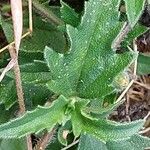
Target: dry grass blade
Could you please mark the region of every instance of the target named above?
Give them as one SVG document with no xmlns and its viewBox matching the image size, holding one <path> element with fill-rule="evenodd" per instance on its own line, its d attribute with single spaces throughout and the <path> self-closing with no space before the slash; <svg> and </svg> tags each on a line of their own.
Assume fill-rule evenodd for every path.
<svg viewBox="0 0 150 150">
<path fill-rule="evenodd" d="M 0 48 L 0 53 L 1 53 L 7 49 L 10 47 L 8 46 L 11 46 L 15 44 L 14 40 L 13 42 L 9 44 L 1 49 Z M 21 39 L 22 39 L 31 34 L 32 33 L 28 32 L 26 33 L 23 35 L 22 35 Z"/>
<path fill-rule="evenodd" d="M 15 44 L 16 52 L 18 53 L 20 45 L 22 33 L 23 25 L 23 20 L 22 5 L 22 0 L 12 0 L 10 1 L 11 3 L 11 8 L 12 16 L 14 31 L 14 36 Z"/>
<path fill-rule="evenodd" d="M 4 69 L 1 75 L 0 76 L 0 82 L 1 82 L 5 75 L 9 70 L 13 68 L 17 61 L 17 58 L 13 58 L 15 59 L 12 59 Z"/>
</svg>

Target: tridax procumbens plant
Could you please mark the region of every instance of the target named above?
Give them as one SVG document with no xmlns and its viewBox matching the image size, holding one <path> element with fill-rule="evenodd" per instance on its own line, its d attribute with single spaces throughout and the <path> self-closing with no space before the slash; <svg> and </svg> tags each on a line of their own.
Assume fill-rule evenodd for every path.
<svg viewBox="0 0 150 150">
<path fill-rule="evenodd" d="M 135 42 L 133 42 L 136 37 L 147 30 L 137 23 L 148 1 L 140 0 L 125 0 L 126 14 L 120 14 L 126 16 L 126 21 L 119 21 L 119 4 L 123 1 L 113 0 L 90 0 L 85 3 L 84 12 L 79 15 L 62 1 L 61 14 L 66 24 L 65 31 L 58 32 L 53 26 L 53 31 L 48 31 L 50 26 L 43 22 L 39 24 L 40 21 L 36 18 L 38 22 L 35 26 L 36 30 L 31 38 L 23 40 L 20 49 L 20 65 L 24 90 L 30 89 L 30 91 L 25 93 L 26 98 L 30 94 L 28 101 L 33 98 L 32 103 L 43 105 L 53 93 L 53 102 L 48 106 L 38 106 L 34 111 L 28 111 L 22 116 L 0 125 L 0 137 L 3 139 L 9 139 L 25 137 L 30 134 L 36 133 L 40 135 L 44 129 L 51 133 L 58 131 L 58 140 L 63 146 L 68 146 L 67 135 L 73 133 L 76 140 L 75 143 L 79 141 L 78 150 L 88 149 L 117 150 L 124 149 L 139 150 L 150 146 L 150 139 L 142 136 L 138 134 L 139 130 L 143 128 L 145 119 L 139 120 L 128 123 L 118 123 L 108 119 L 109 114 L 124 101 L 123 97 L 126 92 L 134 81 L 128 74 L 128 70 L 131 64 L 134 64 L 133 79 L 136 74 L 137 61 L 138 55 Z M 8 92 L 13 86 L 14 82 L 12 73 L 10 71 L 1 83 L 9 85 L 8 88 L 1 86 L 1 97 L 6 104 L 6 108 L 10 109 L 15 102 L 5 101 L 6 97 L 13 100 L 13 97 L 8 97 Z M 52 44 L 47 45 L 50 36 L 56 37 L 66 31 L 67 37 L 68 45 L 62 44 L 64 41 L 60 37 L 59 39 L 51 38 Z M 4 21 L 2 24 L 4 32 L 7 30 Z M 39 32 L 41 26 L 45 27 L 45 31 Z M 110 105 L 103 107 L 105 100 Z M 118 99 L 118 93 L 124 91 L 122 95 Z M 34 91 L 39 91 L 39 93 L 31 94 Z M 9 40 L 8 34 L 5 33 L 8 40 Z M 43 45 L 46 46 L 43 53 Z M 31 47 L 36 50 L 32 51 Z M 61 26 L 59 29 L 65 28 Z M 117 52 L 123 50 L 123 52 Z"/>
</svg>

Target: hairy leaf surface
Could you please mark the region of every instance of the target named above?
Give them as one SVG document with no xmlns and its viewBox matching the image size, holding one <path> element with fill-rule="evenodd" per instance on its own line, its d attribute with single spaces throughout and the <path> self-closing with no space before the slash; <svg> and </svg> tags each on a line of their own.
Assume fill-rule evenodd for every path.
<svg viewBox="0 0 150 150">
<path fill-rule="evenodd" d="M 71 118 L 72 121 L 73 131 L 76 137 L 80 135 L 82 133 L 86 133 L 94 136 L 102 141 L 105 141 L 120 140 L 126 139 L 138 132 L 138 130 L 142 128 L 143 124 L 143 121 L 141 120 L 129 123 L 122 123 L 122 124 L 114 122 L 108 120 L 100 119 L 96 119 L 86 116 L 79 110 L 82 110 L 85 106 L 86 103 L 87 105 L 87 101 L 80 101 L 82 102 L 77 102 L 75 105 L 75 109 L 72 113 Z"/>
<path fill-rule="evenodd" d="M 145 149 L 150 147 L 150 138 L 144 137 L 139 135 L 135 135 L 133 136 L 129 139 L 125 141 L 120 141 L 116 142 L 112 141 L 113 142 L 108 142 L 106 143 L 108 150 L 145 150 Z"/>
<path fill-rule="evenodd" d="M 132 27 L 136 26 L 135 25 L 138 21 L 144 9 L 145 1 L 147 0 L 125 0 L 126 7 L 128 19 L 131 26 Z"/>
<path fill-rule="evenodd" d="M 66 108 L 67 102 L 66 98 L 62 96 L 61 96 L 49 107 L 39 107 L 35 110 L 31 112 L 27 112 L 26 114 L 21 117 L 4 124 L 0 125 L 0 138 L 12 138 L 21 137 L 27 135 L 27 134 L 36 132 L 46 128 L 49 130 L 51 130 L 57 123 L 61 123 L 64 117 L 64 113 Z"/>
<path fill-rule="evenodd" d="M 78 150 L 108 150 L 105 144 L 99 140 L 94 137 L 87 134 L 83 134 L 82 136 L 81 134 L 80 141 L 78 146 Z"/>
<path fill-rule="evenodd" d="M 24 138 L 20 138 L 22 139 L 3 139 L 0 143 L 0 149 L 3 150 L 27 150 L 26 139 Z"/>
<path fill-rule="evenodd" d="M 65 22 L 66 23 L 71 25 L 75 27 L 78 26 L 78 25 L 80 21 L 80 16 L 71 8 L 65 3 L 62 1 L 61 4 L 62 6 L 60 10 L 61 12 L 62 18 Z"/>
<path fill-rule="evenodd" d="M 139 54 L 138 61 L 138 66 L 137 71 L 139 75 L 143 75 L 150 74 L 150 66 L 149 68 L 150 62 L 150 56 L 146 56 L 141 54 L 140 56 Z"/>
<path fill-rule="evenodd" d="M 111 50 L 111 44 L 113 40 L 117 35 L 122 24 L 118 22 L 117 6 L 118 2 L 117 0 L 109 0 L 101 1 L 97 0 L 93 1 L 91 0 L 85 3 L 85 11 L 83 16 L 81 20 L 81 24 L 76 28 L 75 28 L 67 24 L 67 31 L 70 38 L 71 44 L 70 49 L 68 53 L 64 55 L 56 53 L 50 48 L 46 47 L 45 52 L 45 57 L 49 67 L 52 72 L 52 81 L 48 82 L 48 87 L 54 92 L 68 96 L 77 95 L 80 97 L 89 98 L 102 97 L 111 93 L 114 89 L 111 84 L 115 76 L 128 66 L 133 58 L 133 56 L 131 53 L 117 54 Z"/>
<path fill-rule="evenodd" d="M 133 135 L 130 139 L 121 141 L 112 141 L 106 142 L 106 144 L 99 140 L 94 137 L 87 134 L 85 134 L 81 136 L 78 148 L 78 150 L 144 150 L 144 149 L 149 147 L 150 145 L 150 138 L 145 137 L 138 135 Z"/>
</svg>

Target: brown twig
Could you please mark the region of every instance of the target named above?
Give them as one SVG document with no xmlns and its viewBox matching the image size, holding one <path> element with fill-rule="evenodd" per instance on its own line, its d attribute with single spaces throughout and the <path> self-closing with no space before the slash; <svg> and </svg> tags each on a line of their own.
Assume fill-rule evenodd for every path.
<svg viewBox="0 0 150 150">
<path fill-rule="evenodd" d="M 1 49 L 0 48 L 0 53 L 7 49 L 11 46 L 15 44 L 15 41 L 13 41 L 13 42 L 9 44 Z M 29 32 L 25 33 L 22 37 L 22 39 L 31 34 L 32 33 Z"/>
<path fill-rule="evenodd" d="M 150 131 L 150 127 L 147 128 L 143 130 L 139 131 L 139 134 L 144 134 Z"/>
<path fill-rule="evenodd" d="M 27 138 L 27 146 L 28 150 L 32 150 L 32 140 L 30 135 L 28 135 Z"/>
<path fill-rule="evenodd" d="M 134 79 L 133 81 L 132 79 L 126 88 L 117 99 L 115 103 L 116 103 L 120 102 L 130 88 L 133 84 L 134 83 Z"/>
<path fill-rule="evenodd" d="M 51 132 L 49 132 L 45 133 L 41 140 L 40 141 L 37 145 L 38 146 L 34 149 L 37 150 L 45 150 L 45 149 L 50 141 L 51 141 L 53 137 L 55 132 L 56 132 L 56 128 L 53 128 Z"/>
<path fill-rule="evenodd" d="M 134 81 L 134 83 L 135 83 L 149 90 L 150 90 L 150 86 L 139 82 L 138 81 Z"/>
<path fill-rule="evenodd" d="M 18 62 L 18 56 L 16 52 L 14 47 L 12 46 L 9 47 L 9 52 L 12 60 L 16 60 L 16 63 L 14 65 L 14 69 L 13 67 L 15 76 L 16 87 L 18 99 L 19 106 L 20 110 L 19 113 L 21 114 L 25 113 L 25 106 L 24 99 L 23 94 L 24 96 L 23 92 L 21 79 L 20 70 Z M 27 138 L 27 144 L 28 150 L 32 150 L 32 143 L 30 135 L 28 135 Z"/>
<path fill-rule="evenodd" d="M 129 32 L 131 29 L 130 25 L 128 24 L 130 23 L 125 22 L 125 23 L 121 30 L 117 36 L 114 40 L 112 44 L 111 48 L 116 51 L 120 46 L 121 43 L 126 36 Z"/>
<path fill-rule="evenodd" d="M 24 113 L 25 111 L 24 96 L 23 98 L 24 93 L 23 95 L 22 84 L 21 79 L 20 70 L 17 57 L 18 57 L 16 52 L 15 51 L 14 47 L 12 46 L 9 47 L 9 52 L 12 60 L 17 59 L 16 64 L 14 66 L 14 71 L 16 84 L 16 88 L 17 92 L 18 100 L 20 111 L 20 113 Z"/>
<path fill-rule="evenodd" d="M 130 123 L 131 121 L 131 119 L 129 113 L 130 101 L 128 93 L 126 96 L 126 106 L 125 104 L 126 108 L 126 117 Z"/>
<path fill-rule="evenodd" d="M 29 14 L 29 29 L 32 34 L 33 31 L 33 24 L 32 11 L 32 0 L 28 0 Z"/>
</svg>

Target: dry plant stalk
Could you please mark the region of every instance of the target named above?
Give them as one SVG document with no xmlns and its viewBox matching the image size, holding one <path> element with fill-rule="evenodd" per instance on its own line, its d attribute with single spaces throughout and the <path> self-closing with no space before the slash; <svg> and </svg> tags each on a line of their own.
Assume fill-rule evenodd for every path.
<svg viewBox="0 0 150 150">
<path fill-rule="evenodd" d="M 20 70 L 18 62 L 17 54 L 14 47 L 12 46 L 10 47 L 9 48 L 9 52 L 12 60 L 15 60 L 14 67 L 14 71 L 16 84 L 16 88 L 17 92 L 18 100 L 20 111 L 21 114 L 25 112 L 25 107 L 23 93 L 21 79 Z"/>
</svg>

